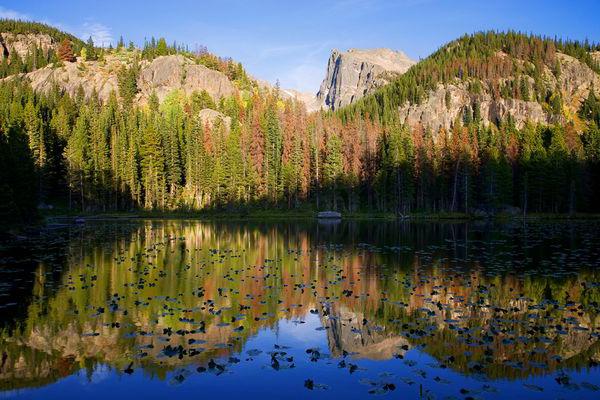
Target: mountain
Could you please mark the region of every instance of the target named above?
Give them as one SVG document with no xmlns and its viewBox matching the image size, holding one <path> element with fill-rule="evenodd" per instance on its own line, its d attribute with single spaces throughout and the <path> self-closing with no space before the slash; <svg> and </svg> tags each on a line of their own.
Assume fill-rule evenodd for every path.
<svg viewBox="0 0 600 400">
<path fill-rule="evenodd" d="M 334 49 L 328 61 L 326 75 L 317 94 L 318 102 L 326 108 L 335 109 L 349 105 L 375 89 L 389 82 L 394 78 L 406 72 L 415 62 L 407 57 L 404 53 L 387 49 L 381 48 L 367 50 L 353 49 L 343 52 Z"/>
<path fill-rule="evenodd" d="M 353 212 L 364 210 L 400 214 L 419 212 L 456 212 L 486 216 L 506 211 L 516 216 L 530 212 L 551 213 L 599 212 L 598 203 L 591 200 L 600 196 L 600 84 L 597 45 L 514 33 L 485 32 L 460 37 L 416 64 L 389 50 L 334 52 L 319 98 L 262 83 L 248 76 L 241 64 L 202 51 L 193 53 L 180 46 L 168 46 L 164 39 L 149 41 L 141 48 L 121 43 L 115 48 L 101 48 L 57 36 L 34 26 L 12 24 L 8 32 L 21 44 L 11 43 L 8 56 L 0 62 L 0 178 L 0 219 L 18 222 L 36 214 L 36 205 L 62 205 L 72 210 L 186 210 L 308 207 Z M 53 47 L 45 48 L 41 36 L 23 58 L 16 49 L 31 42 L 31 35 L 48 34 Z"/>
<path fill-rule="evenodd" d="M 519 75 L 499 79 L 500 84 L 513 86 L 512 93 L 504 94 L 495 92 L 495 82 L 491 80 L 484 80 L 477 89 L 473 88 L 473 81 L 459 81 L 438 85 L 427 93 L 421 103 L 413 104 L 406 102 L 397 109 L 400 121 L 410 126 L 422 125 L 436 132 L 442 128 L 449 130 L 458 118 L 463 120 L 465 113 L 472 113 L 475 107 L 482 122 L 486 125 L 504 120 L 510 116 L 518 127 L 523 127 L 526 122 L 540 123 L 548 125 L 557 122 L 565 112 L 571 115 L 576 115 L 582 102 L 586 98 L 591 88 L 600 89 L 600 76 L 584 63 L 571 56 L 558 52 L 556 56 L 555 67 L 560 69 L 561 73 L 554 73 L 546 66 L 542 73 L 542 81 L 547 94 L 555 90 L 561 98 L 561 104 L 553 108 L 550 94 L 547 101 L 542 97 L 527 95 L 536 85 L 536 78 L 524 72 Z M 526 68 L 527 60 L 515 59 L 515 62 Z M 498 53 L 498 57 L 504 57 L 513 60 L 504 53 Z M 522 93 L 513 93 L 518 90 Z"/>
<path fill-rule="evenodd" d="M 235 90 L 234 85 L 225 74 L 195 63 L 182 55 L 157 56 L 153 61 L 143 60 L 138 64 L 137 81 L 138 92 L 135 99 L 138 103 L 146 103 L 152 93 L 156 93 L 161 103 L 171 91 L 180 90 L 187 95 L 204 90 L 216 101 L 234 94 Z M 75 62 L 65 62 L 63 66 L 50 65 L 20 76 L 29 80 L 34 90 L 46 93 L 56 84 L 74 97 L 81 86 L 86 97 L 90 97 L 95 90 L 100 101 L 107 101 L 112 91 L 119 94 L 119 71 L 132 65 L 133 54 L 122 53 L 115 55 L 108 55 L 101 61 L 84 61 L 80 59 Z"/>
<path fill-rule="evenodd" d="M 288 99 L 292 99 L 301 102 L 305 107 L 308 112 L 314 112 L 319 111 L 322 107 L 319 101 L 315 95 L 310 93 L 297 91 L 292 89 L 281 89 L 280 94 L 281 92 L 282 97 Z"/>
<path fill-rule="evenodd" d="M 468 122 L 474 118 L 485 125 L 496 124 L 509 119 L 520 128 L 527 122 L 549 125 L 570 120 L 579 123 L 577 115 L 583 101 L 593 88 L 597 96 L 600 91 L 600 70 L 597 51 L 593 51 L 592 46 L 578 43 L 557 41 L 510 32 L 506 34 L 486 32 L 463 37 L 448 44 L 418 64 L 405 74 L 341 111 L 344 118 L 351 117 L 357 113 L 363 118 L 368 115 L 387 120 L 393 118 L 412 127 L 421 126 L 436 132 L 442 128 L 448 130 L 459 120 Z"/>
<path fill-rule="evenodd" d="M 320 110 L 321 106 L 318 101 L 315 95 L 311 93 L 298 91 L 298 90 L 283 88 L 279 88 L 275 85 L 271 84 L 270 82 L 252 77 L 257 86 L 264 91 L 269 92 L 277 90 L 280 97 L 284 100 L 290 100 L 297 101 L 303 104 L 308 112 L 315 112 Z"/>
</svg>

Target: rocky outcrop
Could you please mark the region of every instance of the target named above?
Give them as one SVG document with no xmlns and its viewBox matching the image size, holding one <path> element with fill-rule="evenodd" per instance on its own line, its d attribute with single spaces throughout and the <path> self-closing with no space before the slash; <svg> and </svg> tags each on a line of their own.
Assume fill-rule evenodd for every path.
<svg viewBox="0 0 600 400">
<path fill-rule="evenodd" d="M 407 57 L 404 53 L 386 49 L 376 49 L 366 50 L 352 49 L 346 52 L 341 52 L 337 50 L 333 50 L 328 62 L 326 75 L 317 94 L 317 99 L 325 108 L 336 109 L 350 104 L 371 92 L 378 87 L 390 82 L 392 78 L 407 71 L 415 62 Z"/>
<path fill-rule="evenodd" d="M 16 52 L 22 59 L 26 57 L 34 45 L 46 52 L 51 48 L 55 47 L 57 44 L 53 38 L 46 34 L 17 34 L 10 32 L 0 32 L 0 62 L 4 57 L 9 57 L 12 52 Z"/>
<path fill-rule="evenodd" d="M 435 133 L 443 128 L 448 130 L 457 119 L 461 119 L 467 109 L 471 111 L 476 103 L 479 107 L 482 121 L 486 124 L 499 121 L 509 114 L 515 119 L 517 126 L 522 126 L 525 121 L 544 123 L 550 122 L 550 118 L 544 111 L 541 105 L 536 102 L 513 99 L 495 99 L 488 93 L 476 95 L 469 92 L 466 83 L 455 85 L 440 85 L 434 90 L 430 92 L 426 100 L 420 104 L 414 105 L 407 103 L 399 109 L 400 120 L 411 126 L 421 125 L 430 129 Z M 449 101 L 446 105 L 447 94 Z"/>
<path fill-rule="evenodd" d="M 600 76 L 585 64 L 573 57 L 558 52 L 557 57 L 560 64 L 560 74 L 558 78 L 550 74 L 550 71 L 546 71 L 545 78 L 552 84 L 558 85 L 561 90 L 564 99 L 567 100 L 566 106 L 570 108 L 574 111 L 578 110 L 581 101 L 588 96 L 589 90 L 593 86 L 596 91 L 600 90 Z"/>
<path fill-rule="evenodd" d="M 222 73 L 197 64 L 181 55 L 159 57 L 150 62 L 146 61 L 141 62 L 138 83 L 139 92 L 136 99 L 139 104 L 145 104 L 154 91 L 161 102 L 172 91 L 179 90 L 189 95 L 195 91 L 205 90 L 216 102 L 223 97 L 232 96 L 235 92 L 235 88 L 232 82 Z M 116 56 L 107 56 L 104 61 L 78 61 L 73 63 L 65 62 L 63 66 L 58 67 L 51 65 L 34 71 L 24 75 L 31 83 L 34 90 L 44 92 L 49 91 L 55 84 L 71 95 L 75 95 L 81 86 L 86 96 L 90 96 L 95 91 L 101 101 L 106 101 L 112 92 L 118 93 L 118 73 L 121 68 L 129 64 L 129 60 L 124 60 Z"/>
<path fill-rule="evenodd" d="M 150 63 L 143 63 L 138 80 L 138 85 L 140 92 L 139 98 L 143 101 L 151 95 L 154 90 L 161 102 L 172 90 L 181 90 L 188 95 L 195 91 L 205 90 L 216 100 L 233 95 L 235 91 L 233 83 L 222 73 L 218 71 L 212 70 L 202 65 L 194 63 L 193 61 L 181 55 L 176 55 L 172 56 L 163 56 L 155 59 Z"/>
<path fill-rule="evenodd" d="M 424 100 L 419 104 L 411 104 L 407 102 L 398 109 L 400 120 L 411 126 L 421 125 L 425 128 L 429 128 L 435 133 L 442 128 L 449 130 L 457 119 L 461 119 L 467 110 L 472 112 L 475 107 L 479 107 L 481 118 L 484 124 L 495 123 L 506 118 L 510 115 L 520 129 L 528 121 L 536 123 L 549 124 L 555 122 L 557 117 L 539 103 L 535 101 L 527 101 L 511 98 L 501 98 L 494 96 L 488 82 L 482 82 L 482 89 L 478 94 L 469 89 L 468 82 L 461 81 L 451 84 L 439 85 L 428 93 Z M 557 58 L 560 65 L 561 74 L 555 75 L 549 70 L 545 71 L 543 79 L 546 87 L 560 89 L 563 101 L 563 106 L 569 115 L 575 115 L 580 107 L 581 103 L 587 96 L 592 87 L 600 93 L 600 76 L 585 64 L 570 56 L 558 53 Z M 534 83 L 533 78 L 529 77 L 530 88 Z"/>
<path fill-rule="evenodd" d="M 344 350 L 351 353 L 353 358 L 361 359 L 384 360 L 390 359 L 396 354 L 402 354 L 406 352 L 401 346 L 412 347 L 407 339 L 402 336 L 386 331 L 384 327 L 364 325 L 362 322 L 366 316 L 362 313 L 358 313 L 344 307 L 341 307 L 338 315 L 334 318 L 325 318 L 322 320 L 323 326 L 327 327 L 328 335 L 327 333 L 328 346 L 333 356 L 338 357 L 342 356 Z"/>
<path fill-rule="evenodd" d="M 211 128 L 216 124 L 219 123 L 223 124 L 226 130 L 229 131 L 231 126 L 231 117 L 225 115 L 218 111 L 211 109 L 207 108 L 201 110 L 198 115 L 198 116 L 203 123 Z"/>
<path fill-rule="evenodd" d="M 95 91 L 101 101 L 106 101 L 112 92 L 118 93 L 118 85 L 117 72 L 123 64 L 116 60 L 112 59 L 104 63 L 97 62 L 73 63 L 65 62 L 63 67 L 56 67 L 52 65 L 39 69 L 24 75 L 30 82 L 34 90 L 40 92 L 48 92 L 54 85 L 58 85 L 62 89 L 74 97 L 81 86 L 87 98 Z"/>
</svg>

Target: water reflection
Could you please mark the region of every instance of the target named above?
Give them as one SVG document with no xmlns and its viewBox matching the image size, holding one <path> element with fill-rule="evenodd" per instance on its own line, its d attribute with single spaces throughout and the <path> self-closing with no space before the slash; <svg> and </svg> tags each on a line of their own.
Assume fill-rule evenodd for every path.
<svg viewBox="0 0 600 400">
<path fill-rule="evenodd" d="M 409 224 L 356 222 L 325 226 L 314 223 L 233 224 L 184 221 L 148 221 L 137 223 L 98 223 L 49 232 L 46 237 L 23 245 L 24 251 L 3 252 L 2 313 L 0 384 L 3 390 L 48 386 L 67 376 L 85 376 L 88 381 L 143 373 L 143 382 L 164 381 L 175 385 L 207 375 L 215 379 L 224 373 L 244 379 L 244 367 L 279 372 L 280 379 L 305 390 L 323 390 L 335 374 L 353 375 L 353 382 L 364 387 L 358 394 L 385 394 L 402 385 L 418 387 L 419 395 L 493 396 L 495 380 L 532 395 L 549 388 L 525 381 L 550 375 L 560 390 L 581 390 L 589 395 L 598 389 L 592 382 L 598 376 L 600 320 L 599 225 L 594 223 L 480 226 L 469 224 Z M 313 378 L 296 382 L 285 372 L 291 370 L 310 371 Z M 476 391 L 465 387 L 470 382 L 483 382 Z M 363 364 L 377 359 L 378 367 L 366 368 Z M 455 374 L 453 382 L 444 377 L 446 370 Z"/>
</svg>

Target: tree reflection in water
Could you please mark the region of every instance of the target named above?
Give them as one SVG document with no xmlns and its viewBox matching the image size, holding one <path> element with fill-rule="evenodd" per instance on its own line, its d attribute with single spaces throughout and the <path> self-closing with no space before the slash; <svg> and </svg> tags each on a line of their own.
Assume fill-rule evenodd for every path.
<svg viewBox="0 0 600 400">
<path fill-rule="evenodd" d="M 447 393 L 464 394 L 461 382 L 451 382 L 428 371 L 445 370 L 491 382 L 508 380 L 529 393 L 545 388 L 519 382 L 532 377 L 552 375 L 559 387 L 594 392 L 594 383 L 572 381 L 567 373 L 577 371 L 590 381 L 598 375 L 600 288 L 598 223 L 499 225 L 452 223 L 392 223 L 346 222 L 328 227 L 308 222 L 266 223 L 225 223 L 189 221 L 145 221 L 129 223 L 99 222 L 48 233 L 44 238 L 22 245 L 28 251 L 4 250 L 2 282 L 3 328 L 0 338 L 1 357 L 0 382 L 4 390 L 51 385 L 62 377 L 84 373 L 91 379 L 94 373 L 107 366 L 113 375 L 127 375 L 142 370 L 146 380 L 160 379 L 180 383 L 201 373 L 230 373 L 234 365 L 251 367 L 255 359 L 276 371 L 310 366 L 317 381 L 323 364 L 351 373 L 373 393 L 386 393 L 405 383 L 418 382 L 426 394 L 434 394 L 436 384 L 447 383 Z M 295 326 L 306 341 L 323 337 L 322 347 L 249 349 L 247 342 L 283 328 L 292 333 Z M 395 377 L 370 381 L 362 361 L 380 360 Z M 7 271 L 30 277 L 24 285 L 10 280 Z M 422 354 L 431 359 L 425 367 L 410 354 Z M 305 390 L 317 390 L 322 383 L 305 382 Z M 22 306 L 21 312 L 10 312 L 15 302 Z"/>
</svg>

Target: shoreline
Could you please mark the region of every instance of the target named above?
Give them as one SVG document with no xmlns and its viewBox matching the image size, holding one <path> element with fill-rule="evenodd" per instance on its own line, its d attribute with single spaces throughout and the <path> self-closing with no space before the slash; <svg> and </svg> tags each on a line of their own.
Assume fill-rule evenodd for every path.
<svg viewBox="0 0 600 400">
<path fill-rule="evenodd" d="M 176 219 L 200 220 L 220 220 L 240 221 L 265 219 L 272 220 L 318 220 L 316 211 L 283 211 L 271 210 L 269 211 L 230 212 L 225 211 L 205 212 L 155 212 L 151 211 L 129 212 L 83 213 L 66 213 L 42 215 L 41 223 L 46 225 L 49 221 L 61 219 L 75 221 L 79 219 L 84 220 L 141 220 L 155 219 L 160 220 Z M 507 221 L 528 221 L 551 220 L 569 221 L 586 220 L 600 220 L 600 214 L 539 214 L 533 213 L 525 216 L 499 213 L 495 215 L 483 216 L 461 213 L 416 213 L 399 216 L 392 213 L 382 213 L 357 212 L 353 213 L 342 213 L 341 221 L 359 221 L 363 220 L 400 221 L 406 222 L 411 221 L 492 221 L 500 222 Z M 325 218 L 321 220 L 329 220 L 334 221 L 339 220 Z"/>
<path fill-rule="evenodd" d="M 344 221 L 418 222 L 454 222 L 458 223 L 477 222 L 493 222 L 497 223 L 553 221 L 560 222 L 576 222 L 600 220 L 600 214 L 589 214 L 577 213 L 572 215 L 566 214 L 529 214 L 525 216 L 521 215 L 500 214 L 483 216 L 461 213 L 414 213 L 399 217 L 392 213 L 366 212 L 342 213 L 341 219 L 317 219 L 318 211 L 308 210 L 256 210 L 245 212 L 210 211 L 190 212 L 164 212 L 158 211 L 77 213 L 57 211 L 55 212 L 41 212 L 37 221 L 15 225 L 0 227 L 0 242 L 2 237 L 26 236 L 32 232 L 61 225 L 73 225 L 96 221 L 112 221 L 117 222 L 151 220 L 181 220 L 235 222 L 251 222 L 266 221 L 273 222 L 296 221 L 321 221 L 325 223 L 333 223 Z"/>
</svg>

